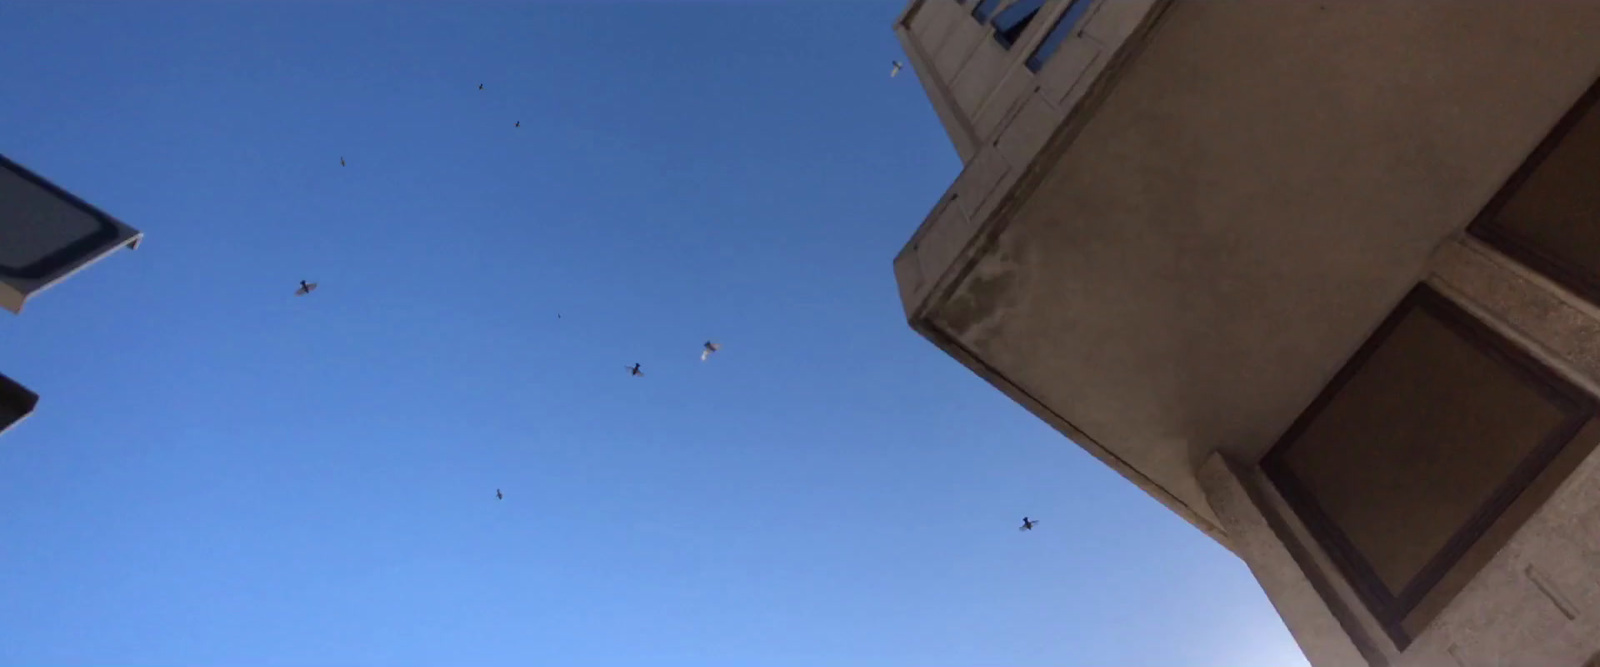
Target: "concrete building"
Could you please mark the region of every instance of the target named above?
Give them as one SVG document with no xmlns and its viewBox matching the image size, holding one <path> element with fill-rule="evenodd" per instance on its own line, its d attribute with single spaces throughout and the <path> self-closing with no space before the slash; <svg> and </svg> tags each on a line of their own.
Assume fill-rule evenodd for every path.
<svg viewBox="0 0 1600 667">
<path fill-rule="evenodd" d="M 1600 3 L 1261 0 L 913 0 L 894 25 L 905 52 L 965 166 L 893 263 L 908 318 L 918 332 L 1244 560 L 1314 665 L 1581 666 L 1600 657 L 1600 250 Z"/>
<path fill-rule="evenodd" d="M 0 307 L 19 314 L 29 298 L 122 247 L 136 248 L 143 237 L 141 233 L 22 166 L 0 155 Z"/>
<path fill-rule="evenodd" d="M 18 164 L 0 156 L 0 306 L 18 314 L 30 298 L 74 273 L 122 247 L 135 248 L 142 238 L 141 232 L 119 221 Z M 0 375 L 0 433 L 32 413 L 39 396 L 7 377 Z"/>
<path fill-rule="evenodd" d="M 31 414 L 38 401 L 37 394 L 0 373 L 0 434 L 4 433 L 9 428 Z"/>
</svg>

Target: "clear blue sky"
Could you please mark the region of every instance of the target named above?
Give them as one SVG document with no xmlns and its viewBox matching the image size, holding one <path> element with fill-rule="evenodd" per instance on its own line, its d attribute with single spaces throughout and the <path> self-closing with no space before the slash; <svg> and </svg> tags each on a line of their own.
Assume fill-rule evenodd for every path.
<svg viewBox="0 0 1600 667">
<path fill-rule="evenodd" d="M 40 296 L 21 317 L 0 316 L 0 370 L 43 395 L 37 414 L 0 440 L 0 665 L 663 665 L 707 666 L 1174 665 L 1245 667 L 1304 664 L 1244 565 L 909 330 L 899 305 L 890 260 L 961 167 L 914 77 L 887 78 L 900 2 L 479 4 L 275 3 L 51 3 L 0 4 L 0 151 L 148 233 L 142 249 L 119 253 Z M 708 337 L 726 346 L 704 365 L 696 353 Z M 290 296 L 300 278 L 322 283 L 310 298 Z M 1044 519 L 1033 534 L 1015 530 L 1023 514 Z"/>
</svg>

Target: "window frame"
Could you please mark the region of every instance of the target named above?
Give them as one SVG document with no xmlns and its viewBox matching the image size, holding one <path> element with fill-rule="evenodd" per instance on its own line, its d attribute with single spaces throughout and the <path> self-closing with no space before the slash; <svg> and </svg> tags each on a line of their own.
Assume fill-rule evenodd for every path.
<svg viewBox="0 0 1600 667">
<path fill-rule="evenodd" d="M 981 24 L 987 25 L 1003 0 L 978 0 L 972 10 L 970 16 Z"/>
<path fill-rule="evenodd" d="M 1571 261 L 1550 254 L 1522 235 L 1499 224 L 1498 215 L 1512 201 L 1547 158 L 1559 148 L 1575 126 L 1591 111 L 1600 112 L 1600 79 L 1597 79 L 1578 99 L 1467 227 L 1468 233 L 1522 264 L 1548 278 L 1592 304 L 1600 306 L 1600 275 Z"/>
<path fill-rule="evenodd" d="M 1258 467 L 1351 585 L 1365 607 L 1399 649 L 1404 651 L 1414 639 L 1403 624 L 1493 527 L 1531 487 L 1536 486 L 1559 457 L 1596 419 L 1600 401 L 1428 284 L 1420 283 L 1403 299 L 1261 459 Z M 1485 354 L 1496 359 L 1567 414 L 1564 419 L 1517 465 L 1490 496 L 1399 593 L 1391 593 L 1372 566 L 1294 474 L 1286 459 L 1288 452 L 1326 406 L 1363 367 L 1407 316 L 1419 310 L 1441 323 Z M 1448 595 L 1459 595 L 1459 588 Z"/>
<path fill-rule="evenodd" d="M 1049 0 L 1016 0 L 993 15 L 989 22 L 993 29 L 992 36 L 995 41 L 1008 50 L 1012 48 L 1020 39 L 1047 4 Z M 1011 29 L 1002 28 L 1000 21 L 1009 14 L 1029 5 L 1034 7 L 1016 20 Z M 1007 35 L 1013 31 L 1014 35 Z"/>
<path fill-rule="evenodd" d="M 1069 5 L 1059 14 L 1025 61 L 1025 67 L 1035 74 L 1040 73 L 1070 36 L 1068 33 L 1076 30 L 1097 0 L 1065 0 Z M 1050 50 L 1041 57 L 1041 53 L 1048 46 Z"/>
</svg>

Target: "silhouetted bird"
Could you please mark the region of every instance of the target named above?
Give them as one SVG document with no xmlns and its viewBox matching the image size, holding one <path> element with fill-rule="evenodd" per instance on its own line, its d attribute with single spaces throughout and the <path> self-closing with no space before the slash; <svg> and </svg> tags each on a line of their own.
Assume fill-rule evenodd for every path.
<svg viewBox="0 0 1600 667">
<path fill-rule="evenodd" d="M 709 341 L 704 343 L 704 344 L 701 356 L 701 361 L 705 361 L 714 353 L 720 350 L 720 344 Z"/>
<path fill-rule="evenodd" d="M 520 128 L 520 121 L 518 121 L 514 123 L 514 127 Z"/>
<path fill-rule="evenodd" d="M 340 160 L 341 167 L 342 166 L 346 166 L 346 164 L 345 160 L 341 155 Z"/>
<path fill-rule="evenodd" d="M 479 90 L 483 90 L 484 88 L 484 84 L 480 83 L 479 87 L 478 88 Z"/>
<path fill-rule="evenodd" d="M 640 368 L 640 364 L 636 363 L 631 367 L 629 368 L 631 376 L 642 376 L 643 374 Z"/>
<path fill-rule="evenodd" d="M 309 283 L 305 280 L 301 280 L 299 289 L 296 290 L 295 295 L 298 296 L 303 296 L 309 294 L 317 288 L 318 284 L 313 282 Z"/>
<path fill-rule="evenodd" d="M 498 489 L 497 488 L 496 495 L 498 500 L 503 500 L 503 493 Z"/>
<path fill-rule="evenodd" d="M 1040 522 L 1036 520 L 1032 520 L 1025 516 L 1022 525 L 1019 529 L 1019 531 L 1031 531 Z"/>
</svg>

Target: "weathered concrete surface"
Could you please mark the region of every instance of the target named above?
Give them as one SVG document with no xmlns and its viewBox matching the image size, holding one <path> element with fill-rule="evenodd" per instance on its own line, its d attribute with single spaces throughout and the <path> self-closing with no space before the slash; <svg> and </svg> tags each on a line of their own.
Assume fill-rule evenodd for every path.
<svg viewBox="0 0 1600 667">
<path fill-rule="evenodd" d="M 1247 562 L 1311 661 L 1317 666 L 1355 664 L 1400 667 L 1472 667 L 1538 665 L 1580 665 L 1600 654 L 1600 450 L 1592 450 L 1565 477 L 1557 478 L 1554 492 L 1403 652 L 1385 639 L 1383 633 L 1309 533 L 1259 474 L 1242 465 L 1230 465 L 1216 453 L 1200 468 L 1199 477 L 1236 553 Z M 1428 282 L 1567 378 L 1594 393 L 1600 391 L 1600 309 L 1469 237 L 1457 237 L 1442 245 L 1427 265 Z M 1365 660 L 1355 663 L 1345 647 L 1358 648 Z M 1574 442 L 1574 452 L 1594 443 Z"/>
<path fill-rule="evenodd" d="M 1260 477 L 1245 465 L 1231 464 L 1217 453 L 1202 466 L 1199 476 L 1236 552 L 1245 560 L 1313 666 L 1369 665 L 1373 667 L 1520 667 L 1524 665 L 1582 665 L 1600 652 L 1600 453 L 1592 452 L 1428 627 L 1403 652 L 1388 642 L 1319 548 Z"/>
<path fill-rule="evenodd" d="M 1423 275 L 1428 258 L 1441 242 L 1459 232 L 1600 71 L 1600 3 L 1339 3 L 1185 0 L 1171 4 L 1142 51 L 1121 69 L 1063 153 L 1041 156 L 1050 170 L 1031 192 L 1011 194 L 1021 203 L 967 223 L 973 237 L 994 234 L 993 245 L 945 253 L 951 264 L 923 260 L 917 269 L 923 282 L 960 275 L 953 292 L 932 291 L 919 306 L 924 322 L 1037 403 L 1186 507 L 1197 525 L 1214 530 L 1216 522 L 1194 473 L 1206 456 L 1218 449 L 1241 461 L 1254 461 L 1275 440 L 1404 293 Z"/>
<path fill-rule="evenodd" d="M 1026 45 L 1003 58 L 984 28 L 953 2 L 923 0 L 898 29 L 967 166 L 894 263 L 912 325 L 950 354 L 1245 559 L 1314 664 L 1393 666 L 1579 665 L 1600 659 L 1600 452 L 1572 456 L 1572 474 L 1551 477 L 1550 497 L 1523 523 L 1507 523 L 1510 539 L 1402 652 L 1389 640 L 1309 532 L 1253 466 L 1408 289 L 1423 279 L 1586 391 L 1600 394 L 1600 309 L 1460 232 L 1600 72 L 1600 3 L 1319 2 L 1098 0 L 1082 28 L 1038 77 L 1017 73 Z"/>
<path fill-rule="evenodd" d="M 1600 449 L 1591 450 L 1511 539 L 1404 653 L 1394 656 L 1395 667 L 1519 665 L 1580 665 L 1600 654 Z M 1573 382 L 1600 395 L 1600 309 L 1548 281 L 1531 270 L 1465 236 L 1443 245 L 1430 262 L 1428 281 Z M 1594 446 L 1592 441 L 1574 443 L 1573 447 Z"/>
</svg>

